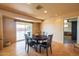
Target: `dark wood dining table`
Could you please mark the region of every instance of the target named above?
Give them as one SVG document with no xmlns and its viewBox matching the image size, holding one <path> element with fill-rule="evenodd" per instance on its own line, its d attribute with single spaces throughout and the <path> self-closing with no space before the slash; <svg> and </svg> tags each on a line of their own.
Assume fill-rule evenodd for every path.
<svg viewBox="0 0 79 59">
<path fill-rule="evenodd" d="M 48 39 L 47 36 L 43 35 L 36 35 L 38 36 L 33 36 L 32 39 L 36 41 L 38 44 L 40 40 L 41 42 L 42 40 L 42 42 Z"/>
<path fill-rule="evenodd" d="M 37 49 L 40 43 L 43 42 L 44 42 L 48 39 L 47 36 L 43 35 L 36 35 L 38 36 L 33 36 L 32 38 L 35 42 L 36 40 L 37 45 L 36 50 L 37 52 Z"/>
</svg>

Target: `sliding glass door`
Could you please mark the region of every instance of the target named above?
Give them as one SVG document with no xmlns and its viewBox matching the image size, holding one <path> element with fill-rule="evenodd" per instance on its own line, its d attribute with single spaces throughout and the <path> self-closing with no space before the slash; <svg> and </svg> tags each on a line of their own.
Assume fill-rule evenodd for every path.
<svg viewBox="0 0 79 59">
<path fill-rule="evenodd" d="M 24 40 L 25 39 L 24 34 L 28 34 L 26 35 L 32 36 L 32 23 L 19 22 L 16 22 L 16 41 Z"/>
</svg>

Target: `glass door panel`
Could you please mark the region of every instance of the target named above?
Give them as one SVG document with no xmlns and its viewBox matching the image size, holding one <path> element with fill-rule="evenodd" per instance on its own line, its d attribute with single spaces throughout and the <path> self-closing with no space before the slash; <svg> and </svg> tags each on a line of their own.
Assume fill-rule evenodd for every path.
<svg viewBox="0 0 79 59">
<path fill-rule="evenodd" d="M 32 36 L 32 24 L 30 23 L 20 22 L 16 22 L 16 41 L 23 40 L 25 39 L 24 34 L 26 34 L 30 36 Z"/>
</svg>

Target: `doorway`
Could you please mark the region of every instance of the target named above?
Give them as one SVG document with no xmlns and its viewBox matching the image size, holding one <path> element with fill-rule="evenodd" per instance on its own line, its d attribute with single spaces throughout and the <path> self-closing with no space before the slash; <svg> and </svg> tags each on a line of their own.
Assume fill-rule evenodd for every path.
<svg viewBox="0 0 79 59">
<path fill-rule="evenodd" d="M 72 18 L 70 19 L 65 19 L 64 22 L 64 43 L 76 43 L 77 41 L 77 18 Z"/>
<path fill-rule="evenodd" d="M 25 39 L 24 33 L 25 34 L 29 34 L 27 35 L 32 36 L 32 23 L 19 22 L 16 22 L 16 41 L 21 41 Z"/>
</svg>

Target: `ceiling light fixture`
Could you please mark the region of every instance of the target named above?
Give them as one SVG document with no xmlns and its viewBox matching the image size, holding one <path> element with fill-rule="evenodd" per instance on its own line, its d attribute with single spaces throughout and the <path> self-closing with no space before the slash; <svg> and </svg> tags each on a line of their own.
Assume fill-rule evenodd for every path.
<svg viewBox="0 0 79 59">
<path fill-rule="evenodd" d="M 44 12 L 45 13 L 47 13 L 46 9 Z"/>
</svg>

